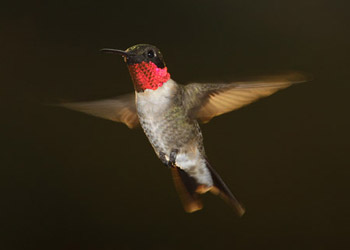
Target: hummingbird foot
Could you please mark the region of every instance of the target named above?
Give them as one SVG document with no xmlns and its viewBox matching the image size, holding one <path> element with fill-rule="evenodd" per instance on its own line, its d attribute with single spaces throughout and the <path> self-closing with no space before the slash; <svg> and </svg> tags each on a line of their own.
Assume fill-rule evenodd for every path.
<svg viewBox="0 0 350 250">
<path fill-rule="evenodd" d="M 159 155 L 159 159 L 160 157 L 161 162 L 169 168 L 176 167 L 176 157 L 179 151 L 178 149 L 173 149 L 170 154 L 169 159 L 168 161 L 167 158 L 164 152 L 160 152 Z"/>
<path fill-rule="evenodd" d="M 160 152 L 159 154 L 159 158 L 164 165 L 170 168 L 169 163 L 170 162 L 166 159 L 165 154 L 164 152 Z"/>
<path fill-rule="evenodd" d="M 178 149 L 173 149 L 170 154 L 170 156 L 169 163 L 170 163 L 172 167 L 176 167 L 176 163 L 174 162 L 176 162 L 176 158 L 179 151 Z"/>
</svg>

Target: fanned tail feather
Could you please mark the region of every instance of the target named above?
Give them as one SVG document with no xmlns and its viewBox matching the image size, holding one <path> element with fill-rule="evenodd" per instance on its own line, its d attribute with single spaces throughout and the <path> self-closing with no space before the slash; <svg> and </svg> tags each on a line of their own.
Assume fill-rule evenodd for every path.
<svg viewBox="0 0 350 250">
<path fill-rule="evenodd" d="M 200 198 L 200 194 L 206 193 L 208 191 L 220 196 L 223 199 L 231 206 L 235 209 L 238 215 L 241 216 L 245 213 L 245 210 L 226 185 L 221 178 L 211 166 L 207 161 L 207 167 L 210 173 L 213 180 L 214 186 L 210 187 L 200 184 L 192 177 L 188 175 L 185 171 L 180 168 L 176 166 L 171 167 L 171 170 L 176 190 L 179 194 L 182 203 L 185 211 L 191 213 L 200 210 L 203 206 Z"/>
<path fill-rule="evenodd" d="M 245 212 L 245 209 L 235 197 L 227 186 L 218 174 L 211 166 L 207 160 L 207 166 L 211 174 L 214 184 L 214 186 L 209 190 L 214 194 L 218 195 L 236 210 L 238 216 L 242 216 Z"/>
</svg>

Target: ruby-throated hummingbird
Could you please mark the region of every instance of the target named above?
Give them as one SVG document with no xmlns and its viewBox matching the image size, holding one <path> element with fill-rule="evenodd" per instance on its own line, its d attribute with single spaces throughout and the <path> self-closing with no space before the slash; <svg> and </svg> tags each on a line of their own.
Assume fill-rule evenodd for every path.
<svg viewBox="0 0 350 250">
<path fill-rule="evenodd" d="M 268 96 L 279 90 L 287 87 L 293 84 L 306 81 L 306 77 L 298 73 L 292 73 L 258 80 L 233 82 L 228 84 L 210 83 L 205 84 L 193 83 L 186 85 L 180 85 L 171 78 L 161 53 L 154 45 L 141 44 L 130 47 L 126 50 L 101 49 L 105 52 L 118 54 L 122 56 L 128 67 L 136 92 L 111 99 L 88 102 L 64 103 L 61 106 L 118 122 L 124 122 L 129 128 L 133 128 L 140 124 L 159 158 L 171 170 L 176 188 L 181 198 L 185 211 L 193 212 L 202 208 L 202 204 L 198 195 L 209 191 L 218 194 L 237 210 L 238 215 L 243 215 L 245 210 L 209 163 L 204 150 L 202 134 L 198 122 L 207 122 L 214 117 L 230 111 L 235 110 L 260 98 Z"/>
</svg>

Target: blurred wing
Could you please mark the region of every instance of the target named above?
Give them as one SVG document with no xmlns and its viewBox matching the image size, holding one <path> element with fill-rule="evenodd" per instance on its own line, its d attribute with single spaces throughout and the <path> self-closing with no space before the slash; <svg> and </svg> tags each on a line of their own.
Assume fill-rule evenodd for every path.
<svg viewBox="0 0 350 250">
<path fill-rule="evenodd" d="M 171 168 L 171 172 L 172 174 L 175 187 L 179 195 L 185 211 L 189 213 L 191 213 L 200 210 L 203 206 L 200 198 L 198 192 L 197 194 L 196 190 L 198 186 L 197 182 L 184 171 L 178 167 L 176 166 L 175 166 Z"/>
<path fill-rule="evenodd" d="M 214 117 L 240 108 L 257 100 L 262 97 L 266 97 L 293 84 L 307 81 L 308 78 L 305 75 L 298 73 L 289 74 L 263 78 L 258 80 L 250 81 L 235 82 L 228 84 L 205 84 L 193 83 L 185 86 L 185 97 L 187 105 L 187 109 L 191 117 L 201 120 L 203 122 L 207 122 Z"/>
<path fill-rule="evenodd" d="M 83 112 L 94 116 L 99 117 L 117 122 L 121 122 L 126 124 L 129 128 L 133 128 L 137 126 L 139 122 L 136 109 L 135 100 L 135 93 L 120 96 L 114 99 L 109 99 L 87 102 L 78 102 L 64 103 L 57 105 L 63 107 L 77 111 Z"/>
</svg>

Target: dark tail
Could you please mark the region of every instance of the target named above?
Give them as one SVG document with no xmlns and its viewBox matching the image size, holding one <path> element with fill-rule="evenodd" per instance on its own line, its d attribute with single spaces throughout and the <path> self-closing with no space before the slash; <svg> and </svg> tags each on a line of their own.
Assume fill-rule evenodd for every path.
<svg viewBox="0 0 350 250">
<path fill-rule="evenodd" d="M 175 166 L 170 169 L 172 173 L 174 182 L 176 189 L 180 196 L 185 211 L 190 213 L 202 209 L 203 206 L 200 198 L 200 194 L 204 193 L 210 190 L 213 193 L 220 196 L 222 198 L 230 205 L 235 208 L 238 215 L 241 216 L 245 213 L 245 209 L 243 207 L 234 196 L 228 188 L 221 178 L 211 166 L 208 162 L 206 164 L 213 180 L 214 184 L 213 186 L 208 188 L 204 185 L 198 183 L 193 177 L 189 176 L 186 172 L 179 168 Z"/>
<path fill-rule="evenodd" d="M 245 212 L 245 209 L 235 197 L 227 186 L 223 181 L 216 171 L 212 168 L 208 161 L 207 160 L 206 164 L 211 174 L 214 184 L 213 188 L 210 189 L 211 192 L 217 195 L 218 195 L 223 199 L 237 211 L 238 216 L 242 216 Z"/>
</svg>

